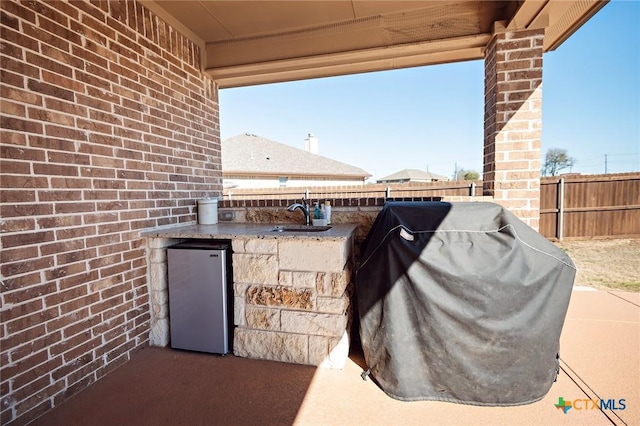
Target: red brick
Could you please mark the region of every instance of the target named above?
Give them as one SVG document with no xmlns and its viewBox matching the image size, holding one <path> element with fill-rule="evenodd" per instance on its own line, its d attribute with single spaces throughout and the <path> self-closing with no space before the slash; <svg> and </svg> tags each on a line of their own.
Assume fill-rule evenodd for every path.
<svg viewBox="0 0 640 426">
<path fill-rule="evenodd" d="M 113 298 L 91 305 L 90 310 L 91 314 L 101 314 L 108 313 L 108 318 L 111 318 L 117 315 L 118 311 L 124 309 L 120 306 L 124 303 L 124 295 L 119 295 Z M 111 328 L 111 324 L 105 324 L 106 328 Z"/>
<path fill-rule="evenodd" d="M 125 263 L 113 265 L 113 266 L 106 267 L 100 270 L 100 277 L 103 278 L 117 275 L 129 270 L 131 266 L 130 262 L 125 262 Z"/>
<path fill-rule="evenodd" d="M 96 370 L 104 365 L 104 359 L 93 356 L 92 351 L 101 344 L 103 339 L 100 335 L 86 342 L 69 350 L 63 354 L 64 361 L 77 365 L 78 360 L 81 360 L 80 365 L 87 364 L 80 369 L 76 370 L 72 373 L 67 375 L 67 382 L 75 382 L 77 377 L 82 377 L 86 375 L 91 371 Z"/>
<path fill-rule="evenodd" d="M 13 361 L 19 360 L 26 357 L 32 353 L 37 352 L 54 344 L 62 339 L 62 333 L 58 332 L 52 333 L 43 333 L 37 338 L 24 344 L 17 347 L 11 350 L 11 357 Z"/>
<path fill-rule="evenodd" d="M 54 237 L 53 232 L 49 231 L 44 231 L 40 232 L 26 233 L 21 234 L 7 235 L 1 237 L 2 248 L 6 248 L 43 243 L 41 242 L 53 241 Z M 3 215 L 7 209 L 3 208 Z"/>
<path fill-rule="evenodd" d="M 54 366 L 60 362 L 59 360 L 51 360 L 47 361 L 49 357 L 46 349 L 42 349 L 42 350 L 32 353 L 27 357 L 22 359 L 17 362 L 5 367 L 3 372 L 3 376 L 8 377 L 14 377 L 12 385 L 15 390 L 31 382 L 41 376 L 43 371 L 48 367 Z"/>
<path fill-rule="evenodd" d="M 53 401 L 42 397 L 38 398 L 31 396 L 36 393 L 42 394 L 44 391 L 51 396 L 64 388 L 64 383 L 56 383 L 49 386 L 50 380 L 47 376 L 37 379 L 11 395 L 18 401 L 26 401 L 15 405 L 16 410 L 21 416 L 20 420 L 24 421 L 37 418 L 52 408 L 53 408 Z"/>
<path fill-rule="evenodd" d="M 85 312 L 86 307 L 94 304 L 100 300 L 100 296 L 97 294 L 88 294 L 87 296 L 71 301 L 64 303 L 59 306 L 61 315 L 65 315 L 70 314 L 74 317 L 74 321 L 67 322 L 67 324 L 71 323 L 75 321 L 75 311 L 80 311 Z M 89 313 L 88 309 L 86 312 Z"/>
<path fill-rule="evenodd" d="M 27 36 L 19 30 L 14 30 L 3 26 L 2 31 L 2 43 L 3 53 L 20 61 L 26 60 L 23 49 L 26 49 L 38 52 L 38 41 L 34 38 Z"/>
<path fill-rule="evenodd" d="M 94 270 L 88 272 L 59 279 L 59 288 L 62 290 L 80 285 L 81 286 L 87 285 L 89 283 L 96 280 L 98 277 L 98 272 Z"/>
<path fill-rule="evenodd" d="M 10 306 L 1 311 L 0 312 L 0 319 L 2 323 L 6 323 L 12 320 L 28 315 L 32 312 L 41 310 L 43 307 L 43 303 L 41 299 L 35 300 L 28 301 L 28 302 Z"/>
<path fill-rule="evenodd" d="M 70 325 L 83 320 L 89 317 L 89 309 L 85 305 L 84 309 L 77 309 L 71 314 L 68 313 L 72 311 L 66 308 L 66 304 L 64 304 L 65 309 L 61 309 L 61 314 L 57 318 L 50 321 L 46 324 L 46 332 L 49 334 L 56 332 L 60 332 L 64 328 L 70 326 Z M 75 301 L 71 302 L 76 304 L 79 302 Z"/>
<path fill-rule="evenodd" d="M 77 334 L 85 331 L 90 330 L 95 326 L 101 322 L 100 316 L 96 315 L 87 318 L 83 320 L 70 325 L 64 328 L 62 331 L 65 338 L 68 338 Z"/>
<path fill-rule="evenodd" d="M 29 104 L 38 105 L 42 105 L 42 101 L 43 97 L 38 94 L 20 89 L 12 88 L 3 84 L 0 88 L 0 94 L 2 95 L 2 99 L 11 99 Z"/>
<path fill-rule="evenodd" d="M 46 137 L 35 135 L 29 135 L 29 146 L 36 148 L 43 148 L 49 150 L 71 151 L 75 151 L 74 141 L 53 138 L 51 137 Z"/>
<path fill-rule="evenodd" d="M 104 101 L 98 98 L 91 97 L 80 94 L 76 94 L 76 100 L 78 104 L 92 108 L 110 112 L 112 111 L 112 103 Z"/>
<path fill-rule="evenodd" d="M 45 276 L 48 281 L 52 281 L 67 276 L 68 276 L 86 272 L 86 265 L 83 263 L 75 263 L 77 264 L 66 265 L 48 270 L 45 271 Z"/>
<path fill-rule="evenodd" d="M 71 166 L 54 164 L 40 163 L 34 163 L 33 166 L 33 170 L 36 175 L 55 175 L 78 176 L 78 166 Z"/>
<path fill-rule="evenodd" d="M 56 236 L 57 240 L 70 240 L 76 238 L 80 238 L 94 235 L 96 234 L 96 230 L 95 226 L 84 226 L 82 227 L 77 227 L 58 229 L 56 231 Z"/>
<path fill-rule="evenodd" d="M 35 312 L 17 319 L 4 323 L 8 334 L 11 334 L 43 323 L 51 319 L 56 317 L 58 314 L 58 308 L 49 308 L 44 310 Z"/>
<path fill-rule="evenodd" d="M 25 81 L 24 75 L 14 73 L 10 72 L 3 68 L 0 72 L 0 80 L 4 85 L 9 86 L 14 86 L 19 89 L 23 89 Z M 21 105 L 11 103 L 4 101 L 0 103 L 0 107 L 3 113 L 10 115 L 22 116 L 26 115 L 21 111 L 24 111 L 24 107 Z"/>
<path fill-rule="evenodd" d="M 88 113 L 88 109 L 84 107 L 71 102 L 68 102 L 63 100 L 51 98 L 47 98 L 45 101 L 45 105 L 48 110 L 53 110 L 58 111 L 77 117 L 86 117 Z"/>
<path fill-rule="evenodd" d="M 61 126 L 57 126 L 52 124 L 49 124 L 45 126 L 47 136 L 56 138 L 69 139 L 76 141 L 87 141 L 87 135 L 84 131 L 73 128 Z"/>
<path fill-rule="evenodd" d="M 30 163 L 19 161 L 10 161 L 2 160 L 0 163 L 0 168 L 4 173 L 23 174 L 30 174 L 31 170 Z M 3 216 L 5 216 L 5 211 L 3 211 Z"/>
<path fill-rule="evenodd" d="M 27 83 L 27 86 L 31 91 L 45 95 L 50 96 L 72 102 L 75 100 L 74 94 L 72 91 L 68 90 L 49 84 L 35 80 L 29 79 Z"/>
<path fill-rule="evenodd" d="M 82 345 L 84 346 L 87 342 L 91 341 L 92 337 L 90 330 L 83 330 L 82 332 L 71 337 L 65 339 L 56 344 L 49 348 L 49 351 L 53 357 L 54 356 L 60 355 L 69 350 L 78 346 Z M 67 360 L 64 361 L 68 362 Z"/>
<path fill-rule="evenodd" d="M 94 258 L 96 255 L 96 250 L 92 248 L 80 250 L 74 252 L 62 253 L 56 255 L 56 261 L 58 265 L 64 265 Z"/>
<path fill-rule="evenodd" d="M 92 186 L 92 182 L 90 180 L 81 178 L 73 178 L 67 177 L 60 178 L 50 177 L 52 190 L 61 189 L 76 189 L 89 188 Z"/>
<path fill-rule="evenodd" d="M 43 124 L 33 121 L 14 117 L 2 116 L 0 119 L 0 126 L 5 129 L 8 129 L 16 131 L 43 134 Z"/>
<path fill-rule="evenodd" d="M 45 326 L 41 324 L 35 327 L 30 328 L 26 330 L 22 330 L 2 338 L 0 341 L 0 347 L 1 345 L 4 353 L 8 353 L 12 349 L 18 347 L 26 342 L 30 342 L 45 334 Z M 13 361 L 19 361 L 14 356 Z M 4 374 L 8 374 L 7 370 L 2 372 Z M 3 364 L 3 370 L 5 369 L 6 364 Z"/>
<path fill-rule="evenodd" d="M 4 1 L 2 4 L 2 10 L 3 14 L 7 13 L 14 16 L 19 17 L 27 21 L 35 23 L 36 21 L 36 14 L 32 11 L 17 3 Z"/>
<path fill-rule="evenodd" d="M 5 203 L 16 203 L 35 202 L 35 191 L 21 190 L 5 190 L 0 193 L 0 202 Z"/>
</svg>

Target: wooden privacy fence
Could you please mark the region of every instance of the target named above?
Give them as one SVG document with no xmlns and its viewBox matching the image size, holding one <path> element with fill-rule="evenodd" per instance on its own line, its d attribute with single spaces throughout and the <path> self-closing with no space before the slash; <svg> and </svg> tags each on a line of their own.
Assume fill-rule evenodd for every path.
<svg viewBox="0 0 640 426">
<path fill-rule="evenodd" d="M 640 235 L 640 172 L 610 175 L 566 175 L 554 177 L 542 177 L 541 182 L 540 219 L 540 233 L 550 239 L 634 236 Z"/>
<path fill-rule="evenodd" d="M 362 198 L 387 198 L 422 197 L 482 196 L 482 181 L 446 181 L 444 182 L 410 182 L 399 184 L 373 184 L 344 186 L 263 188 L 259 189 L 239 188 L 224 189 L 223 196 L 225 200 L 240 200 L 263 199 L 267 200 L 286 199 L 296 199 L 304 196 L 309 199 Z"/>
<path fill-rule="evenodd" d="M 542 177 L 541 182 L 540 209 L 540 233 L 548 239 L 640 236 L 640 173 L 593 175 L 564 175 L 557 177 Z M 247 189 L 233 188 L 224 190 L 224 200 L 256 200 L 297 199 L 304 195 L 310 199 L 367 198 L 442 197 L 446 200 L 455 197 L 477 197 L 482 200 L 482 181 L 449 182 L 359 185 L 355 186 L 330 187 Z"/>
</svg>

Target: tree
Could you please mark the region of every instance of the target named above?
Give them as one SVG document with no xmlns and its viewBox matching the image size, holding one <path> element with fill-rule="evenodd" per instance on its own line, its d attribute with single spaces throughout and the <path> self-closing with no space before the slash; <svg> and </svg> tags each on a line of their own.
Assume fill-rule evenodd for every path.
<svg viewBox="0 0 640 426">
<path fill-rule="evenodd" d="M 575 159 L 569 156 L 565 149 L 551 148 L 546 152 L 545 159 L 542 170 L 542 174 L 545 176 L 556 176 L 558 172 L 564 169 L 572 167 L 575 163 Z"/>
<path fill-rule="evenodd" d="M 458 181 L 459 180 L 477 180 L 481 177 L 480 176 L 478 172 L 473 170 L 467 170 L 460 168 L 462 169 L 458 169 L 454 175 L 454 180 Z"/>
</svg>

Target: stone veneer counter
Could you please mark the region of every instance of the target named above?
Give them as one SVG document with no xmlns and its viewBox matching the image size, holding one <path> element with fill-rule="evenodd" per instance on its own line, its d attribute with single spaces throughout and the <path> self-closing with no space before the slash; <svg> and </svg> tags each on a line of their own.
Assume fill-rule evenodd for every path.
<svg viewBox="0 0 640 426">
<path fill-rule="evenodd" d="M 356 224 L 350 224 L 328 225 L 332 227 L 326 231 L 318 232 L 288 231 L 282 232 L 272 231 L 275 226 L 287 226 L 278 224 L 242 223 L 219 223 L 214 225 L 203 225 L 195 224 L 148 230 L 141 233 L 145 237 L 196 239 L 229 239 L 253 237 L 266 238 L 277 238 L 288 239 L 292 238 L 333 239 L 343 239 L 350 238 L 358 225 Z"/>
<path fill-rule="evenodd" d="M 149 248 L 152 323 L 150 339 L 152 345 L 165 346 L 169 343 L 167 278 L 166 269 L 166 246 L 188 239 L 214 239 L 231 240 L 233 254 L 234 330 L 233 351 L 236 356 L 312 365 L 331 368 L 342 368 L 348 358 L 352 315 L 351 299 L 353 292 L 352 278 L 354 233 L 357 225 L 332 225 L 330 230 L 319 232 L 277 232 L 272 230 L 276 224 L 236 223 L 221 223 L 214 225 L 188 225 L 147 231 L 142 235 L 148 238 Z"/>
</svg>

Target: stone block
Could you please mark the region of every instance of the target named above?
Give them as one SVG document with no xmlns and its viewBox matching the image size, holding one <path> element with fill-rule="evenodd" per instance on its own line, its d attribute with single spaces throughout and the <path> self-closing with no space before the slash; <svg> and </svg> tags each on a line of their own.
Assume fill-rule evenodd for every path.
<svg viewBox="0 0 640 426">
<path fill-rule="evenodd" d="M 289 271 L 279 271 L 279 277 L 278 282 L 280 286 L 285 286 L 289 287 L 293 286 L 293 273 Z"/>
<path fill-rule="evenodd" d="M 330 336 L 336 337 L 342 335 L 346 329 L 347 323 L 347 317 L 344 315 L 326 314 L 311 312 L 290 311 L 284 310 L 281 313 L 281 331 L 286 332 L 297 333 L 309 335 Z"/>
<path fill-rule="evenodd" d="M 234 282 L 233 285 L 234 292 L 234 296 L 241 297 L 245 298 L 244 297 L 246 294 L 247 289 L 251 286 L 250 285 L 245 283 L 240 283 Z"/>
<path fill-rule="evenodd" d="M 325 296 L 340 297 L 344 294 L 350 283 L 351 277 L 350 269 L 346 268 L 343 272 L 335 273 L 318 274 L 318 277 L 316 281 L 316 289 L 319 296 Z"/>
<path fill-rule="evenodd" d="M 232 249 L 233 253 L 245 253 L 245 240 L 239 239 L 233 239 L 232 242 Z"/>
<path fill-rule="evenodd" d="M 245 309 L 246 305 L 245 304 L 244 296 L 240 297 L 235 296 L 234 299 L 234 325 L 239 326 L 246 326 L 246 322 Z"/>
<path fill-rule="evenodd" d="M 293 286 L 296 287 L 311 288 L 315 288 L 316 280 L 316 272 L 293 272 L 292 274 L 293 282 Z"/>
<path fill-rule="evenodd" d="M 349 301 L 347 297 L 322 297 L 318 296 L 316 300 L 316 306 L 315 310 L 323 313 L 342 314 L 346 313 L 349 306 Z"/>
<path fill-rule="evenodd" d="M 283 307 L 295 309 L 309 310 L 313 308 L 312 293 L 311 289 L 293 289 L 286 287 L 251 286 L 247 291 L 245 300 L 247 304 L 255 305 Z"/>
<path fill-rule="evenodd" d="M 276 285 L 278 282 L 278 264 L 276 255 L 258 254 L 245 254 L 233 253 L 233 269 L 234 281 L 243 283 L 254 284 Z"/>
<path fill-rule="evenodd" d="M 150 328 L 149 341 L 150 346 L 165 347 L 169 344 L 169 323 L 167 319 L 159 319 L 152 324 Z"/>
<path fill-rule="evenodd" d="M 245 240 L 245 253 L 268 254 L 277 254 L 278 250 L 278 245 L 276 240 L 255 239 Z"/>
<path fill-rule="evenodd" d="M 345 331 L 342 336 L 333 338 L 321 336 L 309 336 L 309 363 L 320 368 L 339 369 L 343 369 L 348 358 L 350 343 L 348 331 Z"/>
<path fill-rule="evenodd" d="M 296 271 L 322 271 L 337 272 L 342 270 L 346 262 L 349 253 L 347 241 L 288 240 L 280 242 L 279 247 L 279 265 L 280 269 Z"/>
<path fill-rule="evenodd" d="M 329 341 L 329 355 L 320 365 L 321 368 L 343 369 L 345 365 L 349 354 L 350 344 L 350 337 L 348 331 L 345 331 L 340 338 L 331 338 Z"/>
<path fill-rule="evenodd" d="M 167 263 L 154 263 L 149 266 L 150 279 L 149 286 L 151 291 L 166 291 L 167 287 Z"/>
<path fill-rule="evenodd" d="M 323 363 L 328 356 L 329 338 L 322 336 L 309 336 L 309 364 L 319 366 Z"/>
<path fill-rule="evenodd" d="M 168 302 L 168 291 L 151 291 L 150 294 L 150 301 L 152 305 L 160 305 L 167 304 Z"/>
<path fill-rule="evenodd" d="M 149 252 L 149 259 L 150 263 L 165 263 L 167 260 L 167 250 L 163 248 L 157 248 L 155 249 L 151 249 Z"/>
<path fill-rule="evenodd" d="M 162 238 L 147 238 L 147 247 L 150 249 L 161 249 L 166 247 L 170 245 L 172 245 L 173 240 L 172 239 Z"/>
<path fill-rule="evenodd" d="M 246 325 L 248 328 L 257 329 L 272 330 L 276 331 L 280 329 L 280 309 L 259 308 L 250 306 L 246 306 L 245 315 L 246 321 Z"/>
<path fill-rule="evenodd" d="M 236 328 L 234 332 L 234 355 L 244 357 L 277 361 L 301 364 L 309 364 L 308 357 L 308 337 L 303 335 L 295 334 L 281 333 L 272 331 L 256 330 L 240 328 Z"/>
</svg>

